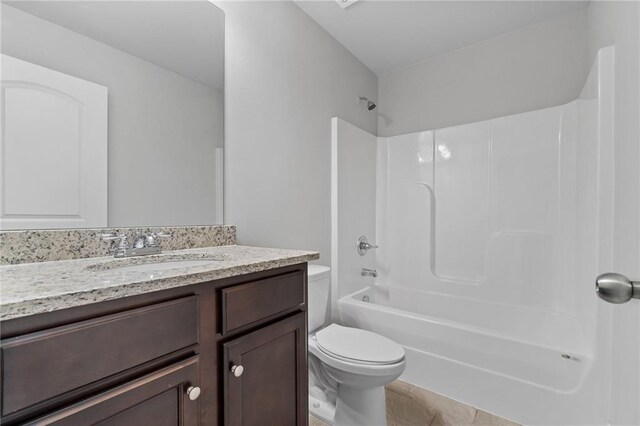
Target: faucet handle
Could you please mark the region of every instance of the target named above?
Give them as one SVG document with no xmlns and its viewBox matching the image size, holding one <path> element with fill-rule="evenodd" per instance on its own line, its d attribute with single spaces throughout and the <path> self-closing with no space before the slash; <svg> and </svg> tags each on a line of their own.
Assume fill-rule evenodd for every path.
<svg viewBox="0 0 640 426">
<path fill-rule="evenodd" d="M 121 234 L 111 233 L 107 233 L 105 234 L 101 234 L 100 237 L 103 241 L 119 240 L 118 247 L 119 248 L 128 248 L 128 239 L 127 235 Z"/>
<path fill-rule="evenodd" d="M 149 247 L 156 247 L 159 245 L 158 244 L 157 240 L 161 238 L 168 238 L 172 236 L 171 234 L 162 232 L 153 232 L 145 236 L 146 240 L 146 246 Z"/>
</svg>

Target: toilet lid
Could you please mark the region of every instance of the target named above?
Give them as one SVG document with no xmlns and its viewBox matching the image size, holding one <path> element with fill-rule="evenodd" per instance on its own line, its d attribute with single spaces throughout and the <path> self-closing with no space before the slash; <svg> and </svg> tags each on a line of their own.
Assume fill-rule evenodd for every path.
<svg viewBox="0 0 640 426">
<path fill-rule="evenodd" d="M 316 337 L 319 348 L 330 355 L 335 355 L 336 357 L 358 362 L 382 364 L 392 364 L 400 361 L 405 357 L 404 349 L 397 343 L 385 337 L 372 332 L 360 329 L 331 324 L 327 327 L 317 332 Z"/>
</svg>

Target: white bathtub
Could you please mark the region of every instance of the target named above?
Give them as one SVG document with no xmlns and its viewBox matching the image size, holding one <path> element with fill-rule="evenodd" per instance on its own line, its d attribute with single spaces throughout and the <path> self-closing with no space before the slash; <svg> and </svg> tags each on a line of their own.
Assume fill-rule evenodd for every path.
<svg viewBox="0 0 640 426">
<path fill-rule="evenodd" d="M 502 304 L 398 287 L 388 287 L 376 285 L 342 298 L 338 301 L 340 319 L 346 325 L 370 330 L 391 338 L 404 346 L 407 353 L 407 370 L 401 379 L 466 403 L 525 424 L 603 424 L 602 412 L 593 401 L 594 394 L 586 390 L 585 382 L 595 380 L 592 376 L 593 355 L 579 322 L 573 317 L 535 308 Z"/>
</svg>

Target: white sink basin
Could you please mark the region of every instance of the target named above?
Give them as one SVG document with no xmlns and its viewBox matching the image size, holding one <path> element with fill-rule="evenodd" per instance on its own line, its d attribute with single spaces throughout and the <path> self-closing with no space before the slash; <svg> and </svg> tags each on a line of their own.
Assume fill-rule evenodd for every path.
<svg viewBox="0 0 640 426">
<path fill-rule="evenodd" d="M 221 254 L 191 254 L 166 254 L 125 258 L 115 259 L 90 265 L 86 269 L 93 272 L 106 272 L 111 271 L 160 273 L 177 269 L 194 268 L 205 266 L 213 266 L 215 263 L 228 260 L 228 256 Z"/>
<path fill-rule="evenodd" d="M 155 263 L 148 263 L 128 266 L 124 266 L 110 269 L 113 271 L 148 272 L 158 272 L 176 269 L 193 267 L 211 265 L 216 261 L 212 260 L 183 260 L 177 261 L 163 261 Z"/>
</svg>

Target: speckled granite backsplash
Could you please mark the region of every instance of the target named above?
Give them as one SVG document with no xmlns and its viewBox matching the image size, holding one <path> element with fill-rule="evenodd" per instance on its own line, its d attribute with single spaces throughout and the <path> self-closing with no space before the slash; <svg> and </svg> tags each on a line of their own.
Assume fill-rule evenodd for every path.
<svg viewBox="0 0 640 426">
<path fill-rule="evenodd" d="M 100 235 L 106 233 L 126 234 L 131 242 L 136 234 L 154 232 L 163 232 L 171 234 L 171 237 L 160 240 L 160 244 L 163 250 L 175 250 L 230 245 L 236 244 L 236 226 L 214 226 L 153 227 L 80 229 L 48 230 L 0 231 L 0 265 L 66 260 L 108 256 L 112 254 L 117 244 L 115 241 L 101 241 Z"/>
</svg>

